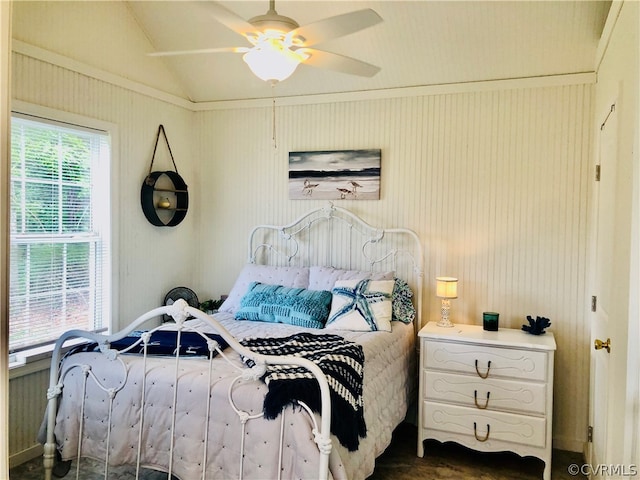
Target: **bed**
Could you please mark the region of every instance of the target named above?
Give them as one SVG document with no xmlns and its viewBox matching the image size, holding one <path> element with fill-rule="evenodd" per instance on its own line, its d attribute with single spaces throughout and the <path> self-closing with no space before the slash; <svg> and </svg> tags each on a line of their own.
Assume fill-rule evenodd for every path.
<svg viewBox="0 0 640 480">
<path fill-rule="evenodd" d="M 330 205 L 310 211 L 287 225 L 258 225 L 249 233 L 247 261 L 219 311 L 210 316 L 180 300 L 145 313 L 121 331 L 108 336 L 75 330 L 58 338 L 53 355 L 46 417 L 45 478 L 50 480 L 55 460 L 73 461 L 77 479 L 83 458 L 98 459 L 104 466 L 104 479 L 115 465 L 131 465 L 137 474 L 143 468 L 161 471 L 182 480 L 244 478 L 249 479 L 304 478 L 363 479 L 373 473 L 376 458 L 388 447 L 394 428 L 404 420 L 416 391 L 415 340 L 422 308 L 423 257 L 421 243 L 413 231 L 402 228 L 375 228 L 347 209 Z M 140 327 L 166 315 L 173 319 L 147 331 Z M 68 347 L 79 339 L 86 340 L 80 346 Z"/>
</svg>

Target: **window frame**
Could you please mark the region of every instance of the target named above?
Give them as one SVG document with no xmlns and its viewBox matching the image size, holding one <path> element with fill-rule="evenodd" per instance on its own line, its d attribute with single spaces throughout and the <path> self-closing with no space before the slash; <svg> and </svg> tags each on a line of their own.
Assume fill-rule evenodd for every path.
<svg viewBox="0 0 640 480">
<path fill-rule="evenodd" d="M 110 208 L 110 261 L 107 262 L 108 272 L 106 276 L 105 313 L 104 326 L 109 334 L 113 329 L 114 312 L 118 312 L 118 287 L 117 283 L 118 271 L 116 260 L 118 256 L 118 219 L 119 209 L 118 180 L 119 176 L 118 167 L 118 130 L 117 125 L 112 123 L 21 101 L 12 101 L 11 116 L 15 115 L 45 123 L 50 122 L 54 124 L 65 124 L 74 129 L 104 132 L 109 136 L 110 152 L 109 178 L 104 180 L 108 184 L 106 191 Z M 54 341 L 47 344 L 24 349 L 10 355 L 9 365 L 12 369 L 30 363 L 50 357 Z"/>
</svg>

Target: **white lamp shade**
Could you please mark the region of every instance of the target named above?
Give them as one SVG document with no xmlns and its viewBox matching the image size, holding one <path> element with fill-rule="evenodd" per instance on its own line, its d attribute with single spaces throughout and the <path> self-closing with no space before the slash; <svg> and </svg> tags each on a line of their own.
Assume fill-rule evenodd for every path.
<svg viewBox="0 0 640 480">
<path fill-rule="evenodd" d="M 283 81 L 292 75 L 303 58 L 287 48 L 277 47 L 273 43 L 265 42 L 255 46 L 243 55 L 243 59 L 257 77 L 265 81 Z"/>
<path fill-rule="evenodd" d="M 457 285 L 458 279 L 451 277 L 436 277 L 436 296 L 440 298 L 457 298 Z"/>
</svg>

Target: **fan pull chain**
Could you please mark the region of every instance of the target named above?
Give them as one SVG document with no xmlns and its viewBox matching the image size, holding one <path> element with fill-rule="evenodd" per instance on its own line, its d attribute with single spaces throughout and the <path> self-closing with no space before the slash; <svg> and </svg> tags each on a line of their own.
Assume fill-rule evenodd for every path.
<svg viewBox="0 0 640 480">
<path fill-rule="evenodd" d="M 272 135 L 273 145 L 274 149 L 277 149 L 276 130 L 276 107 L 275 90 L 275 86 L 276 82 L 272 82 L 271 84 L 272 88 Z"/>
</svg>

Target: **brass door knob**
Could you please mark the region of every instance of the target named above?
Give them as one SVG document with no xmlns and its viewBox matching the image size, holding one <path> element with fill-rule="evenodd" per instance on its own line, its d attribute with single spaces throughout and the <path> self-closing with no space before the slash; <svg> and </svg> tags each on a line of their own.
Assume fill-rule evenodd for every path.
<svg viewBox="0 0 640 480">
<path fill-rule="evenodd" d="M 607 338 L 606 342 L 599 339 L 594 340 L 594 346 L 595 350 L 597 350 L 606 349 L 607 353 L 610 353 L 611 347 L 611 343 L 610 338 Z"/>
</svg>

